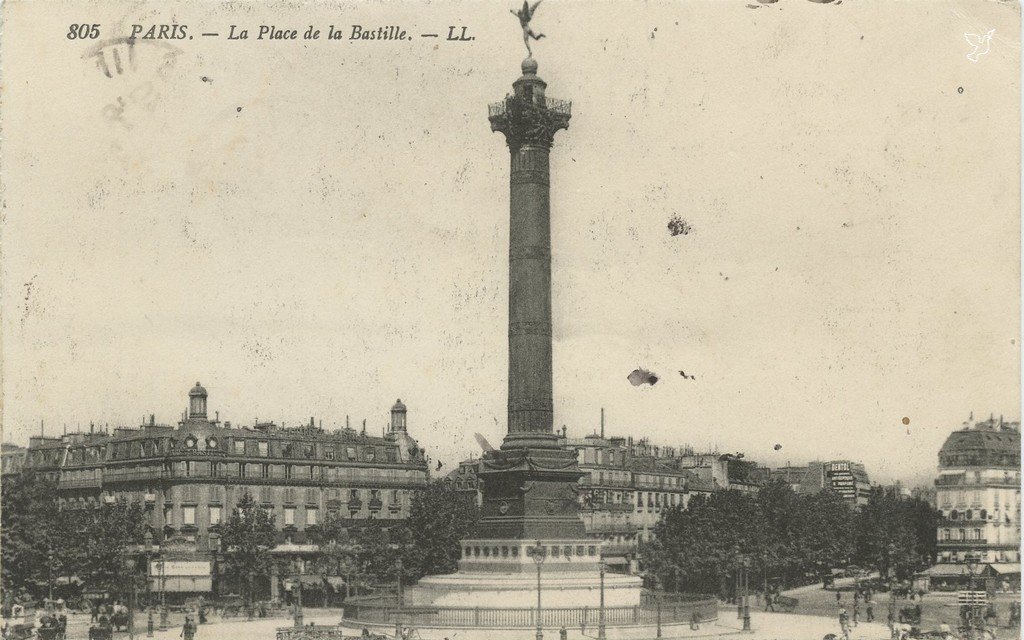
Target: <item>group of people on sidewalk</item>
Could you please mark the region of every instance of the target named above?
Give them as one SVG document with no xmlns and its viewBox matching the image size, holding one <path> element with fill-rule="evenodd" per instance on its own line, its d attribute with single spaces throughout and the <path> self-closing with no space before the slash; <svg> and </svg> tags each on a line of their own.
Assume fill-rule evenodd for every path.
<svg viewBox="0 0 1024 640">
<path fill-rule="evenodd" d="M 862 605 L 865 616 L 865 622 L 875 622 L 873 592 L 869 589 L 857 586 L 853 593 L 852 606 L 852 616 L 844 604 L 841 591 L 836 590 L 836 602 L 839 607 L 839 622 L 842 635 L 846 640 L 850 640 L 852 627 L 858 626 L 861 620 Z M 893 615 L 890 611 L 890 624 Z"/>
</svg>

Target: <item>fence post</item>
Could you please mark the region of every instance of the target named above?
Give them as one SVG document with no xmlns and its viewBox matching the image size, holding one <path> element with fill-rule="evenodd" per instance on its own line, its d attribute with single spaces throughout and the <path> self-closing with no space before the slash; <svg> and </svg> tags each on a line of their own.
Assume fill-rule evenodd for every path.
<svg viewBox="0 0 1024 640">
<path fill-rule="evenodd" d="M 474 610 L 474 625 L 478 627 L 479 627 L 479 616 L 480 610 L 479 606 L 476 606 Z"/>
<path fill-rule="evenodd" d="M 640 609 L 639 605 L 634 605 L 633 610 L 633 623 L 638 625 L 639 621 L 639 617 Z"/>
</svg>

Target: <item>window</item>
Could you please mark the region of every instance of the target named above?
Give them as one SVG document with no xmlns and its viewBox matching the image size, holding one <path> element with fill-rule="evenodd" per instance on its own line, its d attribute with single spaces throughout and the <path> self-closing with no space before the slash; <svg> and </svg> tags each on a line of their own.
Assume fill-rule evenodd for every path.
<svg viewBox="0 0 1024 640">
<path fill-rule="evenodd" d="M 314 446 L 311 444 L 306 444 L 303 449 L 304 457 L 308 459 L 314 457 Z"/>
<path fill-rule="evenodd" d="M 284 491 L 284 502 L 289 504 L 295 502 L 295 488 L 286 488 Z"/>
<path fill-rule="evenodd" d="M 245 440 L 234 440 L 234 453 L 237 455 L 245 455 Z"/>
<path fill-rule="evenodd" d="M 306 526 L 314 526 L 318 525 L 319 519 L 318 515 L 319 509 L 315 507 L 307 507 L 306 512 Z"/>
<path fill-rule="evenodd" d="M 375 451 L 373 447 L 367 447 L 365 450 L 365 457 L 366 461 L 373 461 L 375 458 Z"/>
<path fill-rule="evenodd" d="M 173 521 L 173 507 L 167 505 L 164 509 L 164 523 L 168 526 L 172 525 Z"/>
<path fill-rule="evenodd" d="M 284 510 L 284 523 L 286 526 L 295 524 L 295 507 L 286 507 Z"/>
<path fill-rule="evenodd" d="M 195 526 L 195 512 L 196 510 L 194 506 L 182 507 L 183 523 L 184 526 Z"/>
<path fill-rule="evenodd" d="M 261 477 L 264 478 L 269 478 L 270 476 L 270 465 L 266 464 L 265 464 L 263 465 L 262 466 L 261 473 Z"/>
<path fill-rule="evenodd" d="M 209 506 L 209 522 L 211 526 L 217 525 L 221 524 L 222 508 L 219 506 Z"/>
<path fill-rule="evenodd" d="M 319 501 L 318 489 L 314 488 L 307 488 L 305 492 L 305 501 L 309 504 L 317 504 Z"/>
<path fill-rule="evenodd" d="M 268 442 L 260 441 L 258 444 L 258 452 L 259 456 L 263 457 L 267 457 L 269 453 L 269 447 Z"/>
<path fill-rule="evenodd" d="M 354 447 L 347 447 L 346 450 L 346 455 L 349 460 L 355 460 L 356 458 L 356 451 Z"/>
<path fill-rule="evenodd" d="M 334 450 L 333 448 L 327 448 L 325 451 L 325 458 L 328 460 L 333 460 L 335 459 L 335 455 Z"/>
<path fill-rule="evenodd" d="M 350 489 L 350 495 L 349 502 L 356 502 L 360 501 L 359 489 Z"/>
<path fill-rule="evenodd" d="M 260 500 L 265 503 L 269 503 L 273 502 L 272 491 L 270 487 L 260 487 Z"/>
<path fill-rule="evenodd" d="M 974 531 L 974 539 L 977 540 L 981 540 L 982 538 L 982 530 L 979 528 L 975 528 Z"/>
<path fill-rule="evenodd" d="M 395 489 L 391 491 L 391 496 L 390 501 L 394 504 L 400 503 L 400 494 L 399 490 Z"/>
</svg>

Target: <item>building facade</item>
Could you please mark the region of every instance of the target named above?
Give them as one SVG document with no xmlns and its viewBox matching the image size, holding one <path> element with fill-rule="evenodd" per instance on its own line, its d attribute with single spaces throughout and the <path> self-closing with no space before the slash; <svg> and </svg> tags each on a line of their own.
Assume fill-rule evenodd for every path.
<svg viewBox="0 0 1024 640">
<path fill-rule="evenodd" d="M 950 434 L 939 452 L 939 471 L 935 481 L 936 505 L 943 517 L 938 529 L 939 564 L 963 564 L 971 557 L 991 566 L 994 574 L 1019 574 L 1021 530 L 1020 478 L 1020 422 L 1004 422 L 1002 418 L 991 417 L 986 421 L 965 423 L 963 428 Z"/>
<path fill-rule="evenodd" d="M 157 425 L 153 416 L 139 428 L 117 428 L 111 432 L 68 435 L 62 438 L 33 438 L 25 457 L 25 467 L 56 478 L 63 508 L 85 508 L 122 499 L 142 505 L 152 537 L 163 548 L 174 548 L 175 567 L 205 561 L 210 568 L 206 580 L 192 581 L 198 591 L 217 590 L 216 559 L 221 552 L 220 529 L 246 492 L 275 516 L 279 549 L 309 550 L 308 534 L 332 515 L 355 527 L 374 521 L 383 526 L 408 516 L 413 493 L 427 483 L 428 473 L 424 452 L 407 432 L 407 408 L 399 401 L 392 407 L 389 433 L 379 438 L 348 428 L 327 432 L 311 419 L 308 425 L 286 429 L 269 422 L 240 427 L 208 417 L 206 389 L 197 383 L 189 392 L 189 409 L 177 426 Z"/>
<path fill-rule="evenodd" d="M 863 464 L 847 460 L 813 461 L 804 466 L 787 466 L 771 470 L 771 477 L 783 480 L 797 493 L 808 494 L 815 494 L 825 489 L 832 490 L 852 506 L 861 506 L 867 504 L 871 486 L 870 479 Z"/>
<path fill-rule="evenodd" d="M 743 454 L 722 454 L 716 451 L 698 453 L 686 447 L 678 456 L 680 468 L 689 470 L 716 489 L 723 490 L 734 490 L 755 493 L 763 487 L 768 478 L 768 469 L 760 466 L 755 462 L 744 459 Z"/>
<path fill-rule="evenodd" d="M 27 448 L 9 443 L 2 443 L 0 446 L 0 478 L 20 474 L 22 469 L 27 452 Z"/>
</svg>

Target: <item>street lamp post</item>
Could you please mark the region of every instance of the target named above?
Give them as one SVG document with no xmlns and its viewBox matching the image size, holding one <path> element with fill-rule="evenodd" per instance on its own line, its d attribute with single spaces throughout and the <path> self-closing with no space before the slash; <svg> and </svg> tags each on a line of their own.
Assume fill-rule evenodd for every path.
<svg viewBox="0 0 1024 640">
<path fill-rule="evenodd" d="M 52 552 L 47 555 L 48 565 L 48 596 L 49 600 L 53 601 L 53 556 Z"/>
<path fill-rule="evenodd" d="M 401 558 L 396 558 L 396 596 L 397 608 L 395 620 L 395 636 L 396 640 L 400 640 L 402 633 L 402 628 L 401 611 L 403 604 L 403 593 L 402 576 L 403 564 Z"/>
<path fill-rule="evenodd" d="M 302 591 L 303 561 L 300 557 L 296 560 L 297 566 L 294 607 L 294 625 L 297 629 L 303 626 Z"/>
<path fill-rule="evenodd" d="M 151 559 L 153 547 L 153 536 L 151 531 L 147 530 L 144 535 L 146 570 L 145 568 L 146 586 L 146 597 L 147 623 L 147 637 L 152 638 L 154 634 L 154 622 L 151 592 Z"/>
<path fill-rule="evenodd" d="M 160 578 L 161 586 L 160 591 L 161 603 L 159 631 L 166 631 L 168 627 L 168 612 L 166 602 L 166 570 L 165 566 L 166 562 L 162 557 L 160 563 Z"/>
<path fill-rule="evenodd" d="M 254 618 L 254 574 L 250 571 L 248 575 L 247 619 L 251 622 Z"/>
<path fill-rule="evenodd" d="M 536 628 L 536 640 L 543 640 L 542 613 L 541 590 L 541 566 L 546 558 L 546 549 L 541 544 L 540 540 L 537 540 L 536 545 L 530 553 L 537 567 L 537 605 Z"/>
<path fill-rule="evenodd" d="M 605 599 L 605 591 L 604 593 L 606 566 L 602 558 L 600 562 L 600 602 L 598 628 L 598 640 L 606 640 L 606 635 Z"/>
<path fill-rule="evenodd" d="M 749 593 L 749 579 L 750 569 L 752 562 L 750 556 L 744 556 L 742 560 L 743 598 L 743 631 L 751 631 L 750 620 Z"/>
<path fill-rule="evenodd" d="M 125 556 L 124 561 L 124 567 L 127 573 L 130 582 L 131 590 L 128 596 L 128 632 L 129 640 L 134 640 L 134 622 L 136 603 L 135 605 L 137 588 L 136 577 L 136 559 L 129 556 Z"/>
</svg>

